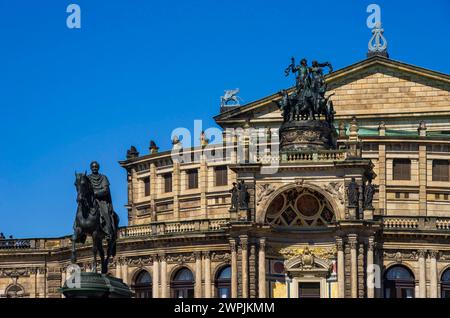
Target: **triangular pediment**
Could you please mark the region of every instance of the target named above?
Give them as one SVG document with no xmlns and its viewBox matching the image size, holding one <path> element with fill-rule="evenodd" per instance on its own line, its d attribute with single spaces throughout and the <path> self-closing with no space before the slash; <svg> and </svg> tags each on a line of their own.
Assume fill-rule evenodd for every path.
<svg viewBox="0 0 450 318">
<path fill-rule="evenodd" d="M 402 118 L 428 116 L 435 117 L 450 116 L 450 76 L 445 74 L 403 63 L 379 56 L 375 56 L 327 75 L 326 79 L 328 86 L 328 94 L 335 93 L 332 98 L 336 112 L 336 120 L 347 119 L 356 116 L 361 119 L 375 122 L 378 118 Z M 269 96 L 243 106 L 222 113 L 215 117 L 216 122 L 223 127 L 241 125 L 247 121 L 257 124 L 266 125 L 281 123 L 282 118 L 275 101 L 281 98 L 277 92 Z"/>
</svg>

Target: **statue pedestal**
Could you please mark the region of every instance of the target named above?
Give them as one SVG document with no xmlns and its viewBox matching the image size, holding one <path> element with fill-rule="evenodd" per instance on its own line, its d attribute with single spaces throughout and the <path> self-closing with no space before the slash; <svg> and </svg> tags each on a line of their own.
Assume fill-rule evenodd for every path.
<svg viewBox="0 0 450 318">
<path fill-rule="evenodd" d="M 356 220 L 357 218 L 357 208 L 355 207 L 349 207 L 348 210 L 349 219 L 352 220 Z"/>
<path fill-rule="evenodd" d="M 238 220 L 241 221 L 249 221 L 250 219 L 250 210 L 248 209 L 239 209 L 238 214 Z"/>
<path fill-rule="evenodd" d="M 373 220 L 374 210 L 373 208 L 369 209 L 371 208 L 366 208 L 365 210 L 364 208 L 363 215 L 363 219 L 366 220 Z"/>
<path fill-rule="evenodd" d="M 337 134 L 334 126 L 323 120 L 307 120 L 303 121 L 295 121 L 283 123 L 279 130 L 280 140 L 280 148 L 281 152 L 287 151 L 310 150 L 321 150 L 334 149 Z"/>
<path fill-rule="evenodd" d="M 76 273 L 68 280 L 64 284 L 60 291 L 66 298 L 132 298 L 133 293 L 127 285 L 120 279 L 104 274 L 80 272 L 81 273 Z"/>
</svg>

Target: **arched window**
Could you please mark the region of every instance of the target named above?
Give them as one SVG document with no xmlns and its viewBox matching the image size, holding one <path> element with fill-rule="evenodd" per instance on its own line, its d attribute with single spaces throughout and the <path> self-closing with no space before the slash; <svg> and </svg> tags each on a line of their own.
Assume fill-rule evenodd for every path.
<svg viewBox="0 0 450 318">
<path fill-rule="evenodd" d="M 6 290 L 5 295 L 6 293 L 6 298 L 20 298 L 24 297 L 24 290 L 21 286 L 17 285 L 10 285 Z"/>
<path fill-rule="evenodd" d="M 134 284 L 132 287 L 134 289 L 136 298 L 152 298 L 152 282 L 150 274 L 146 271 L 142 270 L 136 277 Z"/>
<path fill-rule="evenodd" d="M 441 297 L 444 298 L 450 298 L 450 268 L 449 268 L 445 270 L 441 277 Z"/>
<path fill-rule="evenodd" d="M 231 266 L 225 266 L 218 272 L 216 277 L 215 284 L 218 299 L 219 298 L 231 298 Z"/>
<path fill-rule="evenodd" d="M 171 289 L 173 298 L 194 298 L 194 287 L 195 283 L 193 273 L 187 268 L 180 268 L 175 274 L 171 282 Z"/>
<path fill-rule="evenodd" d="M 387 270 L 384 277 L 384 294 L 385 298 L 414 298 L 415 286 L 415 280 L 414 276 L 409 269 L 403 266 L 399 265 L 395 265 Z"/>
<path fill-rule="evenodd" d="M 335 222 L 335 215 L 331 206 L 324 196 L 318 192 L 307 188 L 301 189 L 292 189 L 284 192 L 275 197 L 268 207 L 266 214 L 266 222 L 275 227 L 319 227 L 326 226 L 331 223 Z"/>
</svg>

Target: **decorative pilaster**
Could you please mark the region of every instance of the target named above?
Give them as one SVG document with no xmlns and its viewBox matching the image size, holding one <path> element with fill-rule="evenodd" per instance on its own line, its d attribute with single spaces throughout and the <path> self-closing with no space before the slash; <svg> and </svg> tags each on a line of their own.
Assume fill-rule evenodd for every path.
<svg viewBox="0 0 450 318">
<path fill-rule="evenodd" d="M 350 273 L 351 283 L 351 297 L 353 298 L 357 298 L 358 296 L 358 281 L 357 254 L 357 235 L 355 234 L 349 234 L 348 237 L 350 248 L 351 270 L 350 268 L 351 274 Z"/>
<path fill-rule="evenodd" d="M 438 298 L 438 285 L 437 264 L 437 259 L 438 251 L 433 250 L 429 252 L 430 256 L 430 298 Z"/>
<path fill-rule="evenodd" d="M 121 278 L 122 276 L 122 262 L 120 258 L 117 258 L 116 263 L 115 275 L 117 278 Z"/>
<path fill-rule="evenodd" d="M 242 235 L 241 237 L 240 235 L 240 241 L 242 253 L 241 252 L 242 272 L 242 298 L 248 298 L 248 268 L 248 238 L 246 235 Z"/>
<path fill-rule="evenodd" d="M 195 284 L 194 293 L 195 298 L 201 298 L 202 296 L 202 275 L 201 256 L 201 252 L 196 252 L 194 253 L 195 257 Z"/>
<path fill-rule="evenodd" d="M 211 259 L 209 251 L 205 252 L 203 252 L 204 260 L 204 297 L 206 298 L 210 298 L 212 297 L 212 293 L 211 272 Z"/>
<path fill-rule="evenodd" d="M 125 284 L 129 285 L 128 274 L 128 262 L 127 258 L 123 257 L 125 258 L 121 258 L 122 263 L 121 268 L 122 266 L 122 279 Z"/>
<path fill-rule="evenodd" d="M 418 258 L 419 266 L 419 298 L 426 298 L 426 268 L 425 259 L 426 251 L 424 250 L 419 250 L 419 260 Z"/>
<path fill-rule="evenodd" d="M 231 260 L 231 297 L 233 298 L 237 298 L 238 294 L 238 277 L 237 270 L 238 266 L 237 259 L 236 246 L 236 242 L 233 238 L 232 240 L 230 240 Z"/>
<path fill-rule="evenodd" d="M 374 262 L 374 238 L 372 235 L 369 239 L 367 249 L 367 298 L 374 298 L 375 293 L 374 292 L 375 283 Z"/>
<path fill-rule="evenodd" d="M 160 276 L 159 272 L 160 262 L 157 255 L 154 255 L 153 258 L 153 265 L 152 290 L 153 298 L 159 298 L 160 292 L 159 294 L 160 289 L 159 282 L 159 276 Z"/>
<path fill-rule="evenodd" d="M 258 264 L 258 294 L 259 298 L 266 298 L 266 276 L 265 255 L 265 249 L 266 239 L 262 237 L 259 241 L 259 245 Z"/>
<path fill-rule="evenodd" d="M 160 267 L 161 287 L 161 298 L 168 298 L 168 294 L 167 277 L 167 262 L 165 253 L 161 253 L 163 254 L 159 254 L 160 263 Z"/>
<path fill-rule="evenodd" d="M 345 275 L 344 254 L 344 243 L 342 238 L 340 237 L 336 237 L 337 255 L 337 265 L 338 285 L 338 289 L 339 293 L 338 294 L 340 298 L 345 298 Z"/>
</svg>

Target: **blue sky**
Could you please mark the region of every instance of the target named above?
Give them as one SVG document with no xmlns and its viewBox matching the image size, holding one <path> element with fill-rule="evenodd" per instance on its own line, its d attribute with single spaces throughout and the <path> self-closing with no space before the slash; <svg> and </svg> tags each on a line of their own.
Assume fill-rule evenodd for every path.
<svg viewBox="0 0 450 318">
<path fill-rule="evenodd" d="M 283 71 L 292 56 L 329 61 L 338 69 L 364 59 L 371 34 L 366 25 L 368 3 L 377 3 L 382 7 L 381 17 L 392 59 L 450 74 L 449 52 L 450 4 L 448 0 L 426 2 L 420 1 L 272 1 L 250 0 L 232 1 L 196 0 L 184 1 L 42 0 L 36 1 L 0 0 L 0 232 L 17 237 L 50 237 L 71 234 L 75 208 L 74 172 L 88 169 L 90 160 L 98 160 L 111 182 L 114 204 L 124 226 L 128 222 L 124 206 L 127 200 L 126 173 L 119 165 L 130 145 L 134 145 L 143 153 L 147 153 L 149 140 L 154 139 L 163 151 L 169 149 L 172 129 L 179 127 L 193 128 L 194 119 L 202 119 L 204 128 L 216 126 L 212 118 L 219 110 L 219 98 L 225 89 L 240 87 L 243 100 L 249 102 L 291 85 L 293 79 L 284 77 Z M 71 2 L 81 6 L 81 30 L 66 28 L 66 8 Z"/>
</svg>

